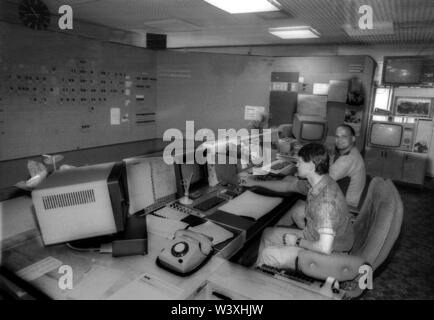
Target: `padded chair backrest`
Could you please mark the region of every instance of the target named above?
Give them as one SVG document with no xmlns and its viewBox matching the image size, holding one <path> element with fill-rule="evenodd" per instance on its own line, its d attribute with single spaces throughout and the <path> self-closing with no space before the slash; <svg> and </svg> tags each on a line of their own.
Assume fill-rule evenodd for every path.
<svg viewBox="0 0 434 320">
<path fill-rule="evenodd" d="M 385 260 L 391 249 L 399 234 L 402 222 L 403 208 L 401 199 L 398 192 L 393 184 L 390 180 L 386 181 L 379 177 L 374 177 L 370 183 L 366 197 L 360 212 L 354 224 L 355 240 L 351 253 L 353 255 L 361 256 L 372 266 L 374 270 Z"/>
</svg>

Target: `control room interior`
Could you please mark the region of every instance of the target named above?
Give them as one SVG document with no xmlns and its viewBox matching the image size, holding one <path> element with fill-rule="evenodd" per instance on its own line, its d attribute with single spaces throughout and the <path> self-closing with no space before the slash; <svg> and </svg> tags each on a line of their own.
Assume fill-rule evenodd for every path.
<svg viewBox="0 0 434 320">
<path fill-rule="evenodd" d="M 246 274 L 265 282 L 257 287 L 236 288 L 224 283 L 214 298 L 279 299 L 266 291 L 267 285 L 286 284 L 281 299 L 434 299 L 434 214 L 434 2 L 429 0 L 280 0 L 246 1 L 192 0 L 91 0 L 69 1 L 47 0 L 0 0 L 0 299 L 87 299 L 136 298 L 124 288 L 133 288 L 135 278 L 146 273 L 167 290 L 155 299 L 209 299 L 203 292 L 193 296 L 193 288 L 215 284 L 233 269 L 234 284 Z M 356 265 L 355 259 L 338 272 L 338 264 L 326 263 L 337 279 L 326 293 L 321 285 L 333 278 L 311 269 L 322 261 L 300 262 L 301 271 L 256 270 L 254 266 L 263 229 L 270 227 L 303 196 L 240 186 L 241 175 L 248 173 L 273 182 L 297 173 L 297 151 L 310 142 L 323 144 L 330 153 L 335 152 L 336 130 L 344 123 L 354 129 L 354 145 L 363 157 L 367 179 L 359 206 L 349 208 L 356 228 L 371 228 L 359 233 L 358 237 L 373 237 L 352 254 L 373 268 L 373 287 L 353 294 L 347 286 L 359 280 L 343 275 Z M 169 258 L 158 250 L 178 237 L 198 242 L 203 261 L 193 270 L 167 267 L 187 249 L 175 243 Z M 54 269 L 68 262 L 79 275 L 71 292 L 53 287 L 59 276 Z M 116 280 L 98 289 L 90 289 L 93 279 L 84 270 L 96 269 Z M 204 249 L 206 241 L 188 233 L 205 229 L 223 238 Z M 47 200 L 47 192 L 79 190 L 87 187 L 75 198 Z M 222 129 L 246 130 L 247 136 L 228 139 L 217 134 Z M 92 219 L 86 215 L 89 196 L 100 206 Z M 230 2 L 265 4 L 265 8 L 229 7 Z M 178 212 L 183 218 L 166 226 L 159 221 Z M 387 204 L 375 195 L 375 186 L 394 201 Z M 177 137 L 180 148 L 162 157 Z M 111 235 L 109 247 L 97 237 Z M 96 244 L 101 252 L 81 252 Z M 258 141 L 258 149 L 248 148 L 251 141 Z M 226 163 L 212 164 L 212 158 Z M 199 163 L 197 149 L 204 161 Z M 162 161 L 172 157 L 173 163 Z M 238 209 L 245 213 L 229 213 Z"/>
</svg>

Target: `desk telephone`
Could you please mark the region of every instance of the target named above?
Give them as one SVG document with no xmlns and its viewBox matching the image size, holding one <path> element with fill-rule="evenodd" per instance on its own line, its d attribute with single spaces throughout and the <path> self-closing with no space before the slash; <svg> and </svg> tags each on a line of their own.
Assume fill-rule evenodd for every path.
<svg viewBox="0 0 434 320">
<path fill-rule="evenodd" d="M 186 276 L 190 275 L 201 268 L 209 259 L 212 255 L 213 251 L 211 239 L 199 233 L 188 230 L 179 230 L 175 232 L 175 238 L 161 251 L 157 259 L 157 265 L 178 275 L 182 276 Z"/>
</svg>

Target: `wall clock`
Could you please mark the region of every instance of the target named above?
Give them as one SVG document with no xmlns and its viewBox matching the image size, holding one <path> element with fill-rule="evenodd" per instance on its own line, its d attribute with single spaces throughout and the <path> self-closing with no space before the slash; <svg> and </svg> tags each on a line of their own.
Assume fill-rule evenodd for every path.
<svg viewBox="0 0 434 320">
<path fill-rule="evenodd" d="M 50 13 L 47 6 L 40 0 L 22 0 L 19 5 L 19 16 L 24 25 L 30 28 L 37 30 L 46 29 L 50 22 Z"/>
</svg>

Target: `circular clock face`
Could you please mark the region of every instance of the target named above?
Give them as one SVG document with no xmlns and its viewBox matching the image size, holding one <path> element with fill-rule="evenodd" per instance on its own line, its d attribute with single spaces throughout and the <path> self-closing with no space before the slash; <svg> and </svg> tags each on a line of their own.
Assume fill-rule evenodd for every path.
<svg viewBox="0 0 434 320">
<path fill-rule="evenodd" d="M 19 5 L 19 15 L 22 22 L 27 26 L 33 29 L 38 29 L 38 30 L 47 28 L 50 22 L 50 13 L 47 6 L 40 0 L 22 0 Z"/>
</svg>

